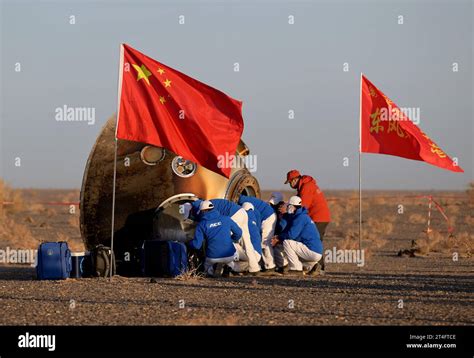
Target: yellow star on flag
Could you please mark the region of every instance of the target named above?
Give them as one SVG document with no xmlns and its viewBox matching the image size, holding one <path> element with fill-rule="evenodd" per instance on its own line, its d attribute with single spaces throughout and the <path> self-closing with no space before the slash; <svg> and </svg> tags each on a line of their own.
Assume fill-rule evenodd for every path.
<svg viewBox="0 0 474 358">
<path fill-rule="evenodd" d="M 160 96 L 159 102 L 160 100 L 161 104 L 164 104 L 166 101 L 164 97 L 162 96 Z"/>
<path fill-rule="evenodd" d="M 140 68 L 137 64 L 132 64 L 133 68 L 134 67 L 138 74 L 137 77 L 137 81 L 141 80 L 139 79 L 143 79 L 146 81 L 149 86 L 150 84 L 148 77 L 152 75 L 152 74 L 146 67 L 146 66 L 142 64 Z"/>
<path fill-rule="evenodd" d="M 167 87 L 171 87 L 171 83 L 172 81 L 168 79 L 167 79 L 163 82 L 166 88 Z"/>
<path fill-rule="evenodd" d="M 165 71 L 161 68 L 160 67 L 157 71 L 160 75 L 164 75 L 163 74 Z"/>
</svg>

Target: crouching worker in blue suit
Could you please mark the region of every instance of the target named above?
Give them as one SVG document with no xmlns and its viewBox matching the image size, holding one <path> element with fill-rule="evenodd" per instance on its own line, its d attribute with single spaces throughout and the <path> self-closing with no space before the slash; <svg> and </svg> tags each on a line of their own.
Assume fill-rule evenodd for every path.
<svg viewBox="0 0 474 358">
<path fill-rule="evenodd" d="M 199 210 L 197 214 L 198 223 L 193 240 L 189 241 L 189 246 L 194 249 L 199 250 L 202 246 L 204 241 L 206 241 L 206 259 L 204 264 L 204 268 L 207 275 L 217 277 L 221 276 L 226 265 L 232 270 L 234 270 L 234 263 L 240 259 L 234 243 L 238 242 L 242 235 L 242 231 L 236 223 L 228 217 L 220 214 L 211 201 L 205 200 L 200 203 Z"/>
<path fill-rule="evenodd" d="M 239 241 L 239 245 L 236 247 L 239 253 L 240 261 L 246 261 L 241 265 L 237 265 L 235 272 L 247 272 L 251 275 L 259 275 L 261 269 L 258 260 L 258 254 L 254 249 L 251 240 L 248 223 L 248 215 L 246 211 L 234 202 L 224 199 L 217 198 L 209 200 L 214 206 L 214 210 L 218 210 L 221 215 L 229 217 L 233 221 L 235 222 L 242 231 L 242 237 Z M 191 203 L 187 203 L 183 206 L 185 218 L 195 219 L 198 218 L 197 212 L 202 201 L 201 198 Z"/>
<path fill-rule="evenodd" d="M 301 198 L 297 196 L 292 196 L 289 201 L 287 210 L 280 222 L 282 232 L 271 240 L 276 252 L 275 258 L 279 268 L 283 268 L 287 260 L 289 268 L 288 274 L 299 274 L 303 275 L 303 268 L 308 275 L 316 275 L 316 264 L 321 260 L 323 252 L 323 248 L 318 231 L 314 223 L 309 216 L 306 208 L 302 206 Z"/>
</svg>

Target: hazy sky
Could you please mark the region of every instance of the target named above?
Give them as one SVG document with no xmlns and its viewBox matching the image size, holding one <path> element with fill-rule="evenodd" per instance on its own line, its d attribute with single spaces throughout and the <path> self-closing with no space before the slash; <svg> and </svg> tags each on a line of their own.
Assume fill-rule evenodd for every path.
<svg viewBox="0 0 474 358">
<path fill-rule="evenodd" d="M 14 186 L 61 188 L 80 187 L 87 156 L 103 124 L 116 109 L 119 44 L 124 42 L 162 62 L 223 91 L 235 98 L 243 100 L 245 127 L 243 138 L 257 158 L 257 176 L 263 188 L 282 188 L 286 171 L 295 168 L 315 176 L 323 188 L 334 189 L 357 188 L 359 78 L 361 71 L 400 107 L 419 107 L 421 112 L 420 127 L 452 157 L 458 157 L 465 174 L 453 173 L 424 163 L 388 156 L 363 154 L 363 188 L 370 189 L 462 189 L 473 179 L 473 39 L 472 30 L 473 10 L 472 1 L 423 2 L 355 1 L 324 2 L 320 1 L 208 1 L 104 2 L 94 1 L 68 2 L 20 1 L 1 1 L 1 176 Z M 54 110 L 65 105 L 75 107 L 95 107 L 95 125 L 84 122 L 57 122 Z M 294 110 L 296 118 L 288 119 L 288 110 Z M 21 167 L 14 166 L 16 157 L 21 157 Z M 349 167 L 343 166 L 343 157 L 349 157 Z M 239 62 L 240 72 L 234 72 L 234 62 Z M 342 71 L 344 62 L 349 63 L 349 72 Z M 179 15 L 184 15 L 185 24 L 179 24 Z M 453 62 L 458 63 L 459 71 L 453 72 Z M 21 72 L 15 72 L 17 62 L 21 64 Z M 294 24 L 288 24 L 289 16 L 294 16 Z M 403 16 L 403 25 L 398 24 L 399 15 Z M 75 24 L 70 24 L 71 16 L 75 17 Z"/>
</svg>

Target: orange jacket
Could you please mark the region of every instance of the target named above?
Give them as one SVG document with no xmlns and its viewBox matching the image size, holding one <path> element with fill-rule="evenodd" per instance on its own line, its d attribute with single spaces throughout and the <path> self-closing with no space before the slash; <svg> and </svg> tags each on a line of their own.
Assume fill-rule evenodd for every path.
<svg viewBox="0 0 474 358">
<path fill-rule="evenodd" d="M 330 214 L 328 206 L 325 197 L 323 193 L 317 185 L 315 179 L 310 176 L 304 175 L 300 178 L 298 183 L 297 194 L 302 200 L 302 205 L 308 209 L 309 215 L 314 222 L 330 222 Z"/>
</svg>

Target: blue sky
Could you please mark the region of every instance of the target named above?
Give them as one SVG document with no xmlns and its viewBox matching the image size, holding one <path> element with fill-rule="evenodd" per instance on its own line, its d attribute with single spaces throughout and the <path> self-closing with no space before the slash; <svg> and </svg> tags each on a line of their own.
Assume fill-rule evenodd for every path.
<svg viewBox="0 0 474 358">
<path fill-rule="evenodd" d="M 361 71 L 400 107 L 419 107 L 421 112 L 420 127 L 451 156 L 458 158 L 464 174 L 453 173 L 423 163 L 382 155 L 363 154 L 363 187 L 368 189 L 463 189 L 473 178 L 473 74 L 472 1 L 425 2 L 357 1 L 320 2 L 218 1 L 193 2 L 189 1 L 51 2 L 36 1 L 32 2 L 3 0 L 1 11 L 1 176 L 16 187 L 79 188 L 87 156 L 103 124 L 116 109 L 118 58 L 119 44 L 125 42 L 159 61 L 213 86 L 244 102 L 245 129 L 243 138 L 257 158 L 257 177 L 264 188 L 282 188 L 285 174 L 288 170 L 296 168 L 317 178 L 322 187 L 330 189 L 352 189 L 358 186 L 357 160 L 358 156 L 359 77 Z M 55 108 L 65 106 L 95 108 L 96 123 L 92 126 L 82 122 L 56 122 Z M 21 157 L 21 167 L 14 166 L 16 157 Z M 452 72 L 453 62 L 458 63 L 459 72 Z M 290 14 L 296 20 L 293 25 L 287 24 Z M 294 110 L 295 118 L 288 119 L 288 110 Z M 398 25 L 398 15 L 403 15 L 404 25 Z M 234 72 L 234 62 L 239 62 L 240 72 Z M 342 71 L 344 62 L 349 63 L 349 72 Z M 21 63 L 21 72 L 15 72 L 15 63 Z M 179 24 L 179 15 L 185 16 L 185 24 Z M 349 158 L 349 167 L 343 166 L 344 157 Z M 76 24 L 69 24 L 70 16 L 75 16 Z"/>
</svg>

